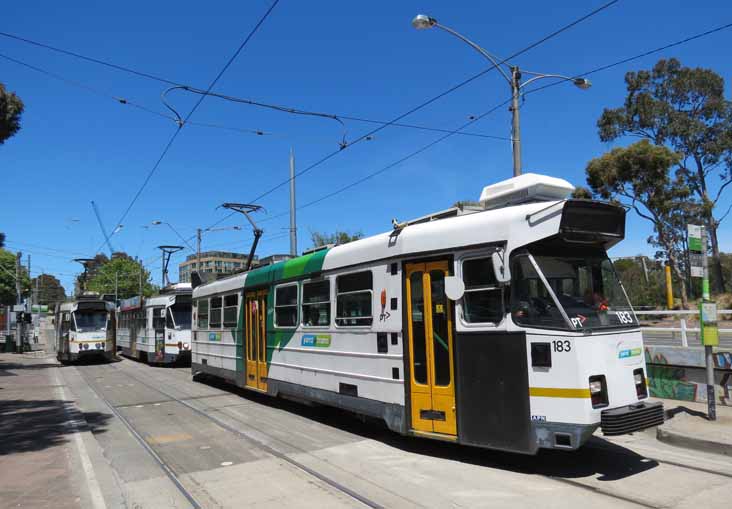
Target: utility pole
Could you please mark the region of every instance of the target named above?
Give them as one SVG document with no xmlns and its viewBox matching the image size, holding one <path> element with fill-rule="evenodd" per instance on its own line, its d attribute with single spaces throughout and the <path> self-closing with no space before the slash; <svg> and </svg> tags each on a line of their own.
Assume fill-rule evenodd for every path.
<svg viewBox="0 0 732 509">
<path fill-rule="evenodd" d="M 708 247 L 706 228 L 702 225 L 687 225 L 689 250 L 696 252 L 691 256 L 692 262 L 690 269 L 692 277 L 701 277 L 702 283 L 702 300 L 699 305 L 700 338 L 705 350 L 706 377 L 708 412 L 708 418 L 712 421 L 716 421 L 715 381 L 713 355 L 713 347 L 719 345 L 719 337 L 717 325 L 717 312 L 716 303 L 711 301 L 709 279 L 707 252 Z"/>
<path fill-rule="evenodd" d="M 513 177 L 521 175 L 522 167 L 521 159 L 520 130 L 519 101 L 520 100 L 521 74 L 518 66 L 511 66 L 511 78 L 510 83 L 512 90 L 512 103 L 511 107 L 512 115 L 512 140 L 513 162 Z"/>
<path fill-rule="evenodd" d="M 200 268 L 201 260 L 201 250 L 202 234 L 202 230 L 201 228 L 197 228 L 197 235 L 196 233 L 197 241 L 197 251 L 196 267 L 200 274 L 201 271 L 201 266 Z"/>
<path fill-rule="evenodd" d="M 295 183 L 295 162 L 293 149 L 291 147 L 290 154 L 290 254 L 293 258 L 297 256 L 297 232 L 296 228 Z"/>
<path fill-rule="evenodd" d="M 118 301 L 118 271 L 115 271 L 115 306 L 117 305 Z"/>
<path fill-rule="evenodd" d="M 707 234 L 705 226 L 701 226 L 702 254 L 702 266 L 703 270 L 702 287 L 702 310 L 700 318 L 705 355 L 708 409 L 708 416 L 711 421 L 716 421 L 716 406 L 714 385 L 715 383 L 713 353 L 713 346 L 708 343 L 704 329 L 710 327 L 705 324 L 704 304 L 711 301 L 710 292 L 708 263 L 707 252 Z M 716 306 L 714 306 L 713 319 L 715 329 L 716 331 Z"/>
<path fill-rule="evenodd" d="M 22 253 L 18 252 L 16 255 L 16 302 L 18 305 L 22 305 L 21 267 Z M 22 333 L 23 321 L 20 312 L 16 312 L 16 352 L 22 352 Z"/>
</svg>

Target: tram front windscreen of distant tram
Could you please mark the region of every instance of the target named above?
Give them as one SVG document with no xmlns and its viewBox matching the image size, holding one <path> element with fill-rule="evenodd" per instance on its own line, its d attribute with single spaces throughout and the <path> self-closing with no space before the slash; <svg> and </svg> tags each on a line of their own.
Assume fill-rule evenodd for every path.
<svg viewBox="0 0 732 509">
<path fill-rule="evenodd" d="M 76 326 L 76 331 L 81 333 L 84 332 L 90 332 L 105 331 L 107 323 L 107 313 L 98 311 L 75 311 L 74 315 Z"/>
<path fill-rule="evenodd" d="M 603 248 L 589 247 L 557 241 L 531 245 L 526 252 L 514 256 L 512 267 L 512 315 L 515 322 L 524 326 L 578 330 L 609 328 L 637 327 L 637 320 L 612 264 Z M 556 297 L 556 302 L 534 267 L 532 257 Z M 562 309 L 568 320 L 562 315 Z"/>
</svg>

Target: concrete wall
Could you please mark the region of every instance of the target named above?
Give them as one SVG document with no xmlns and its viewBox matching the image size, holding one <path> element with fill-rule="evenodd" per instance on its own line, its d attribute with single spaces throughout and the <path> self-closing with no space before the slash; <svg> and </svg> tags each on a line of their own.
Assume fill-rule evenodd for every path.
<svg viewBox="0 0 732 509">
<path fill-rule="evenodd" d="M 650 392 L 651 396 L 670 399 L 706 403 L 707 399 L 704 349 L 664 346 L 646 346 L 645 354 Z M 732 406 L 732 352 L 726 351 L 716 351 L 713 356 L 715 367 L 715 396 L 718 404 Z"/>
</svg>

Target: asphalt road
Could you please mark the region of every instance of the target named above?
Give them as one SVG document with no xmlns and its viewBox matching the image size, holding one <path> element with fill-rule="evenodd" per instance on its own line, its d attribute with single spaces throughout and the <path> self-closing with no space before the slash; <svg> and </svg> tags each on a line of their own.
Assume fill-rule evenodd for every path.
<svg viewBox="0 0 732 509">
<path fill-rule="evenodd" d="M 598 437 L 578 452 L 546 451 L 531 457 L 398 436 L 377 423 L 364 422 L 347 413 L 321 407 L 309 407 L 213 383 L 193 383 L 189 368 L 160 368 L 123 359 L 120 363 L 64 367 L 58 370 L 60 379 L 84 415 L 105 415 L 105 420 L 94 427 L 95 447 L 90 447 L 95 476 L 108 507 L 513 507 L 518 508 L 727 507 L 732 465 L 726 457 L 679 449 L 656 441 L 650 431 L 609 441 Z"/>
</svg>

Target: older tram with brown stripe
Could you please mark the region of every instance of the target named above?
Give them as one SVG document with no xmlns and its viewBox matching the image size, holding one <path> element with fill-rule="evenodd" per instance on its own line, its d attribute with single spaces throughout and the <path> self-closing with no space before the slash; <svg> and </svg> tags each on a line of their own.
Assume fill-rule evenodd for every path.
<svg viewBox="0 0 732 509">
<path fill-rule="evenodd" d="M 484 447 L 533 454 L 540 448 L 578 449 L 599 427 L 606 436 L 633 432 L 663 423 L 663 406 L 648 401 L 642 339 L 637 319 L 605 250 L 624 239 L 625 209 L 604 203 L 565 199 L 574 188 L 562 179 L 527 174 L 484 188 L 478 207 L 454 208 L 401 224 L 395 221 L 393 231 L 341 245 L 307 252 L 302 256 L 193 288 L 192 370 L 195 375 L 215 375 L 252 391 L 330 405 L 381 419 L 396 432 Z"/>
</svg>

